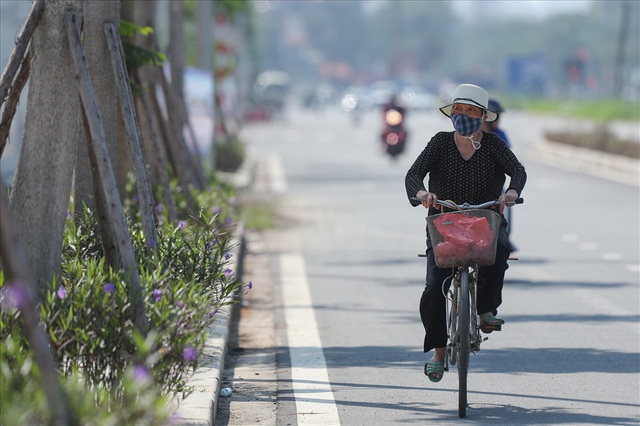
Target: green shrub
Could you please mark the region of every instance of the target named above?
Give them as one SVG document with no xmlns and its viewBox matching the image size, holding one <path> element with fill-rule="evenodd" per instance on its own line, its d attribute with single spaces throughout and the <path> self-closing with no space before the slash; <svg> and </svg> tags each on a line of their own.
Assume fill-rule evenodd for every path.
<svg viewBox="0 0 640 426">
<path fill-rule="evenodd" d="M 232 172 L 237 170 L 245 159 L 245 147 L 243 142 L 237 137 L 228 137 L 228 138 L 216 140 L 214 145 L 215 149 L 215 165 L 217 170 L 227 172 Z"/>
<path fill-rule="evenodd" d="M 195 369 L 207 335 L 207 329 L 215 320 L 218 309 L 236 301 L 234 295 L 245 287 L 236 277 L 231 267 L 234 221 L 237 210 L 231 186 L 215 181 L 212 190 L 196 195 L 201 207 L 198 217 L 187 217 L 173 224 L 161 213 L 155 241 L 146 243 L 134 204 L 127 207 L 130 231 L 139 270 L 139 277 L 150 331 L 146 340 L 138 336 L 133 323 L 126 275 L 109 267 L 106 263 L 93 213 L 87 209 L 76 217 L 69 216 L 64 236 L 62 271 L 59 281 L 52 283 L 39 305 L 42 324 L 64 379 L 63 386 L 73 390 L 74 412 L 83 419 L 80 424 L 165 424 L 168 397 L 191 392 L 186 383 Z M 19 315 L 15 309 L 0 309 L 0 349 L 3 355 L 0 366 L 2 382 L 0 402 L 3 407 L 17 407 L 2 412 L 0 424 L 29 424 L 47 420 L 49 416 L 30 349 L 19 328 Z M 4 297 L 5 279 L 0 270 L 0 303 Z"/>
</svg>

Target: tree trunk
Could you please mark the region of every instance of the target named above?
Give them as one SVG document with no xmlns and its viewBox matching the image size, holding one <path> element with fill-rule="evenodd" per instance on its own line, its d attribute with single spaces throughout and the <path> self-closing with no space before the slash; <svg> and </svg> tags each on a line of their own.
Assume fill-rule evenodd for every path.
<svg viewBox="0 0 640 426">
<path fill-rule="evenodd" d="M 183 99 L 184 95 L 184 77 L 186 49 L 184 31 L 184 10 L 183 0 L 174 0 L 169 3 L 170 12 L 169 29 L 169 36 L 168 56 L 171 73 L 171 79 L 170 84 L 174 94 L 177 99 Z"/>
<path fill-rule="evenodd" d="M 198 67 L 209 71 L 212 69 L 213 35 L 212 28 L 213 24 L 212 1 L 206 0 L 208 1 L 197 1 L 197 18 L 196 16 L 197 31 L 198 63 Z"/>
<path fill-rule="evenodd" d="M 115 82 L 109 59 L 109 53 L 102 28 L 102 23 L 106 21 L 119 22 L 119 0 L 106 2 L 100 1 L 84 1 L 84 46 L 87 62 L 92 79 L 103 123 L 109 154 L 112 164 L 117 168 L 118 160 L 117 156 L 118 126 L 118 100 L 114 90 Z M 76 169 L 74 188 L 74 205 L 76 214 L 81 213 L 83 204 L 87 204 L 89 208 L 94 209 L 94 188 L 87 151 L 87 146 L 85 142 L 79 146 Z"/>
<path fill-rule="evenodd" d="M 65 10 L 69 7 L 82 8 L 82 0 L 51 0 L 46 2 L 46 6 L 41 20 L 33 35 L 32 46 L 34 57 L 31 69 L 25 124 L 21 148 L 12 186 L 11 207 L 16 219 L 19 235 L 26 248 L 28 265 L 33 275 L 34 282 L 41 292 L 48 288 L 53 278 L 60 274 L 63 235 L 71 191 L 77 146 L 83 132 L 80 110 L 80 103 L 73 69 L 70 65 L 72 61 L 64 25 Z"/>
</svg>

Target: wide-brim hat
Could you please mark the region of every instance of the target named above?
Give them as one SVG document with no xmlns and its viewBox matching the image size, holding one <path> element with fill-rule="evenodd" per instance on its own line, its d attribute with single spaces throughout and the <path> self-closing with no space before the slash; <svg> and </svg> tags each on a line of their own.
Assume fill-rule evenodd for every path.
<svg viewBox="0 0 640 426">
<path fill-rule="evenodd" d="M 452 106 L 457 103 L 460 104 L 464 104 L 473 105 L 482 108 L 486 114 L 486 121 L 489 122 L 495 121 L 498 117 L 497 113 L 489 109 L 488 106 L 489 96 L 487 91 L 478 86 L 471 84 L 462 84 L 457 87 L 453 95 L 453 102 L 445 106 L 440 108 L 441 112 L 449 118 L 451 115 Z"/>
</svg>

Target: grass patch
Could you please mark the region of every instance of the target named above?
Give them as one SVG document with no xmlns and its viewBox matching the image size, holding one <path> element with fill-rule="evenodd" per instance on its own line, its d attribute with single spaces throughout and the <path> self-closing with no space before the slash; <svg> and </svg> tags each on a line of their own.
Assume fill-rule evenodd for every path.
<svg viewBox="0 0 640 426">
<path fill-rule="evenodd" d="M 511 98 L 507 105 L 507 109 L 513 108 L 524 109 L 537 113 L 545 115 L 558 115 L 576 118 L 587 119 L 602 123 L 613 121 L 640 121 L 640 102 L 632 102 L 620 100 L 570 100 L 536 99 Z"/>
<path fill-rule="evenodd" d="M 252 202 L 243 202 L 242 205 L 240 214 L 245 228 L 250 229 L 261 230 L 270 229 L 275 227 L 275 213 L 272 205 L 266 202 L 258 201 Z"/>
<path fill-rule="evenodd" d="M 585 100 L 569 99 L 565 100 L 553 99 L 536 99 L 520 97 L 504 96 L 505 100 L 506 110 L 519 109 L 541 115 L 573 118 L 593 121 L 597 124 L 595 130 L 591 132 L 562 131 L 546 132 L 546 138 L 551 141 L 634 158 L 640 158 L 640 146 L 637 140 L 627 140 L 618 138 L 608 127 L 608 123 L 615 121 L 622 121 L 637 122 L 640 126 L 640 102 L 633 102 L 616 99 L 604 100 Z"/>
</svg>

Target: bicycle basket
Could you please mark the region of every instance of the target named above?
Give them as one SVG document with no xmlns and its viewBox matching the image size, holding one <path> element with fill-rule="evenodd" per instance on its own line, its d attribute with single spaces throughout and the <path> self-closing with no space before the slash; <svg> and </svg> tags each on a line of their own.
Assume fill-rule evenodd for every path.
<svg viewBox="0 0 640 426">
<path fill-rule="evenodd" d="M 427 224 L 437 266 L 443 268 L 448 268 L 468 264 L 476 264 L 482 266 L 494 264 L 498 238 L 498 232 L 501 221 L 501 216 L 493 211 L 485 209 L 476 209 L 431 215 L 427 217 Z"/>
</svg>

